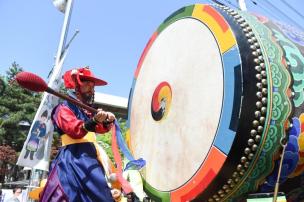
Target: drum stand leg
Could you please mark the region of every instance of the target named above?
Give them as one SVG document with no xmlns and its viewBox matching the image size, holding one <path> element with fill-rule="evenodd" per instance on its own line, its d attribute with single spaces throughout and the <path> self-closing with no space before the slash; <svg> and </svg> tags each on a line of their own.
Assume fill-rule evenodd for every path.
<svg viewBox="0 0 304 202">
<path fill-rule="evenodd" d="M 278 172 L 277 179 L 275 186 L 273 198 L 273 202 L 276 202 L 277 201 L 277 197 L 279 189 L 279 185 L 281 172 L 283 160 L 284 159 L 284 155 L 287 144 L 287 137 L 284 137 L 283 139 L 282 137 L 281 144 L 283 147 L 283 148 L 280 161 L 279 168 Z"/>
</svg>

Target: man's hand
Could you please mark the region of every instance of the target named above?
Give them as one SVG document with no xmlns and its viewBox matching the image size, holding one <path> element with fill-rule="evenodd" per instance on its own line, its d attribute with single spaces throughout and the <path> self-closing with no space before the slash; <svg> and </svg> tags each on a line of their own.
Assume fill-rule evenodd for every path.
<svg viewBox="0 0 304 202">
<path fill-rule="evenodd" d="M 115 115 L 114 114 L 110 112 L 106 112 L 107 114 L 106 121 L 109 122 L 113 122 L 115 119 Z"/>
<path fill-rule="evenodd" d="M 104 111 L 101 109 L 97 109 L 97 112 L 95 116 L 94 117 L 94 121 L 99 122 L 97 123 L 101 123 L 106 120 L 107 116 L 108 116 L 106 111 Z"/>
<path fill-rule="evenodd" d="M 115 201 L 119 201 L 120 199 L 122 194 L 120 190 L 116 189 L 112 189 L 111 192 L 112 196 Z"/>
<path fill-rule="evenodd" d="M 139 198 L 138 198 L 134 192 L 129 192 L 131 193 L 127 194 L 127 202 L 140 202 Z"/>
</svg>

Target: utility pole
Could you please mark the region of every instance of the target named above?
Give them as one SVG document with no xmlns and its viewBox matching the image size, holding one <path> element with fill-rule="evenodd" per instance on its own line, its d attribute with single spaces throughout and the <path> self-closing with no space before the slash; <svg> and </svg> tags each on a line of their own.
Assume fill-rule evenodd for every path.
<svg viewBox="0 0 304 202">
<path fill-rule="evenodd" d="M 55 3 L 59 1 L 57 0 L 53 0 L 55 6 L 62 12 L 64 12 L 65 15 L 60 39 L 58 48 L 56 56 L 56 59 L 55 66 L 58 66 L 60 62 L 61 59 L 63 59 L 64 52 L 66 45 L 66 39 L 68 32 L 70 18 L 72 11 L 73 0 L 62 0 L 64 1 L 60 0 L 62 3 L 63 4 L 57 4 Z"/>
</svg>

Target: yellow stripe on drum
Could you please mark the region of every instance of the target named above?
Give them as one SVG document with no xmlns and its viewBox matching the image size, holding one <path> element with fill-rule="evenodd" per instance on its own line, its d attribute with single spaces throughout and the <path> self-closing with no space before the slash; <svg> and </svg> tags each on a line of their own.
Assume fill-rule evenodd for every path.
<svg viewBox="0 0 304 202">
<path fill-rule="evenodd" d="M 125 139 L 126 143 L 128 147 L 131 152 L 132 153 L 133 153 L 131 149 L 131 140 L 130 129 L 128 128 L 126 132 Z"/>
<path fill-rule="evenodd" d="M 222 16 L 212 7 L 208 5 L 196 4 L 193 11 L 192 15 L 195 19 L 196 18 L 206 24 L 211 30 L 214 34 L 220 48 L 220 50 L 222 54 L 231 48 L 236 44 L 236 40 L 228 24 Z"/>
</svg>

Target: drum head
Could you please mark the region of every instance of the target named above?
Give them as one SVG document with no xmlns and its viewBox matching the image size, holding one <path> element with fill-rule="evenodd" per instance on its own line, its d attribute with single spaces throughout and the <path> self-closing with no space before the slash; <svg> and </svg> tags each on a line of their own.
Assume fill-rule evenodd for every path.
<svg viewBox="0 0 304 202">
<path fill-rule="evenodd" d="M 142 65 L 133 94 L 130 132 L 132 136 L 131 142 L 135 156 L 142 156 L 147 162 L 145 179 L 150 185 L 159 190 L 170 191 L 180 187 L 193 176 L 207 156 L 215 137 L 222 109 L 223 95 L 223 70 L 220 51 L 214 35 L 206 25 L 195 19 L 186 18 L 177 21 L 166 28 L 157 38 L 147 53 Z"/>
</svg>

